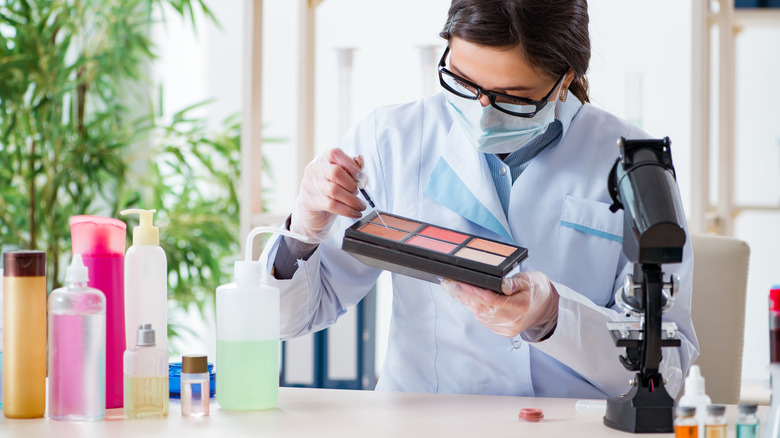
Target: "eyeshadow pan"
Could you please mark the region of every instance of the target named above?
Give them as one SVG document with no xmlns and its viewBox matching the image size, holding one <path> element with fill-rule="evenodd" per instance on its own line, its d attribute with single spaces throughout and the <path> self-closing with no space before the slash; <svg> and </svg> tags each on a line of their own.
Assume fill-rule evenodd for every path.
<svg viewBox="0 0 780 438">
<path fill-rule="evenodd" d="M 368 223 L 360 228 L 360 231 L 369 234 L 388 239 L 396 241 L 402 240 L 408 233 L 390 228 L 386 228 L 382 226 L 371 223 Z"/>
<path fill-rule="evenodd" d="M 515 250 L 515 248 L 495 242 L 484 240 L 485 239 L 474 238 L 465 246 L 491 252 L 496 254 L 500 254 L 504 256 L 508 256 L 512 254 Z"/>
<path fill-rule="evenodd" d="M 402 219 L 397 217 L 384 214 L 380 214 L 382 219 L 388 227 L 390 227 L 409 232 L 417 229 L 420 225 L 420 223 L 415 222 Z M 378 217 L 371 220 L 372 223 L 380 224 L 382 223 Z"/>
<path fill-rule="evenodd" d="M 496 266 L 505 260 L 505 258 L 491 253 L 479 251 L 465 247 L 458 251 L 455 255 L 461 257 L 479 262 L 488 264 Z"/>
<path fill-rule="evenodd" d="M 417 235 L 408 240 L 406 243 L 409 244 L 437 251 L 447 254 L 457 247 L 456 246 L 448 243 L 437 240 L 431 239 Z"/>
<path fill-rule="evenodd" d="M 432 226 L 427 226 L 418 234 L 436 238 L 440 240 L 444 240 L 453 243 L 458 244 L 464 241 L 468 236 L 466 235 L 447 230 Z"/>
</svg>

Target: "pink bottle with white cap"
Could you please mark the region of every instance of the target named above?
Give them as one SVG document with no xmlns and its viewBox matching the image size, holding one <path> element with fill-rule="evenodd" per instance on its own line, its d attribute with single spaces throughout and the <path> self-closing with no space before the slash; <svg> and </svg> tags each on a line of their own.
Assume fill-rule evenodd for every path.
<svg viewBox="0 0 780 438">
<path fill-rule="evenodd" d="M 123 406 L 123 357 L 125 349 L 124 286 L 124 260 L 126 229 L 126 224 L 118 219 L 93 216 L 74 216 L 70 219 L 73 254 L 81 254 L 85 265 L 89 272 L 88 286 L 102 291 L 106 299 L 106 399 L 106 408 L 117 408 Z"/>
</svg>

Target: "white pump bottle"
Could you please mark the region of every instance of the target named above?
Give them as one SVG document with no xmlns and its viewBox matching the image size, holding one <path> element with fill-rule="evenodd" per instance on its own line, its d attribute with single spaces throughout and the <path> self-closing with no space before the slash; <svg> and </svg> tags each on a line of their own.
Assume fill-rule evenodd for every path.
<svg viewBox="0 0 780 438">
<path fill-rule="evenodd" d="M 153 226 L 153 214 L 157 210 L 129 209 L 121 212 L 122 215 L 133 214 L 139 214 L 140 224 L 133 229 L 133 241 L 125 256 L 125 323 L 126 343 L 128 347 L 136 345 L 136 333 L 140 325 L 151 323 L 156 332 L 156 344 L 162 351 L 167 351 L 167 296 L 168 292 L 167 273 L 167 261 L 165 252 L 159 245 L 159 229 Z"/>
</svg>

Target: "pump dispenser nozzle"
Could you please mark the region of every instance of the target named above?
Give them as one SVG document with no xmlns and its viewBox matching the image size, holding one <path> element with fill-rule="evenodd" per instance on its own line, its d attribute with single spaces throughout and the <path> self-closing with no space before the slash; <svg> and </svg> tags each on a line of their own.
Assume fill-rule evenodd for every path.
<svg viewBox="0 0 780 438">
<path fill-rule="evenodd" d="M 139 214 L 139 225 L 133 228 L 133 245 L 159 245 L 159 228 L 153 226 L 153 215 L 157 210 L 131 209 L 127 209 L 120 212 L 121 215 L 135 214 Z"/>
</svg>

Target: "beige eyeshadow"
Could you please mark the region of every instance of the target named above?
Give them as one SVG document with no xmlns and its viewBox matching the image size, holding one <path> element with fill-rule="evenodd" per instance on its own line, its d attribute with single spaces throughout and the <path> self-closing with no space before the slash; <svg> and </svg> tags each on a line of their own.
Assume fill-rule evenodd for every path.
<svg viewBox="0 0 780 438">
<path fill-rule="evenodd" d="M 455 255 L 464 258 L 496 266 L 503 262 L 505 259 L 505 257 L 500 256 L 486 252 L 476 250 L 465 247 L 457 251 Z"/>
<path fill-rule="evenodd" d="M 500 254 L 504 256 L 508 256 L 512 254 L 515 250 L 515 248 L 495 242 L 488 241 L 483 239 L 474 238 L 465 246 L 491 252 L 496 254 Z"/>
<path fill-rule="evenodd" d="M 361 232 L 396 241 L 401 241 L 408 233 L 403 231 L 399 231 L 391 228 L 386 228 L 380 225 L 377 225 L 373 223 L 364 224 L 360 229 Z"/>
<path fill-rule="evenodd" d="M 384 214 L 380 214 L 382 219 L 388 227 L 390 227 L 406 231 L 412 231 L 416 229 L 420 226 L 420 223 L 402 219 L 397 217 Z M 382 224 L 378 217 L 371 220 L 371 223 Z"/>
</svg>

